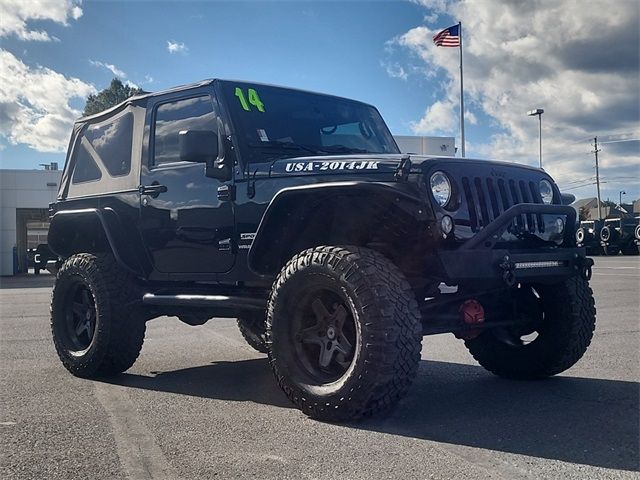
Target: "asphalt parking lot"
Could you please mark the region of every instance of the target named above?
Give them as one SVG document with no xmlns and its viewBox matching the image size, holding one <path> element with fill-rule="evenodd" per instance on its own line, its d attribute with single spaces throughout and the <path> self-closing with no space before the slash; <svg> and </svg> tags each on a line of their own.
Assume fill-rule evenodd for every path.
<svg viewBox="0 0 640 480">
<path fill-rule="evenodd" d="M 107 383 L 73 378 L 59 363 L 50 338 L 48 308 L 52 277 L 48 275 L 0 279 L 0 396 L 0 449 L 2 478 L 106 478 L 281 478 L 304 479 L 413 478 L 586 479 L 639 478 L 640 398 L 640 257 L 597 258 L 591 287 L 595 290 L 598 322 L 593 343 L 583 360 L 562 375 L 545 381 L 521 382 L 497 379 L 475 364 L 462 343 L 449 334 L 425 338 L 419 375 L 410 393 L 389 416 L 349 425 L 330 425 L 311 420 L 292 407 L 276 385 L 265 356 L 246 346 L 232 320 L 213 320 L 204 326 L 190 327 L 171 317 L 150 321 L 142 354 L 131 370 Z"/>
</svg>

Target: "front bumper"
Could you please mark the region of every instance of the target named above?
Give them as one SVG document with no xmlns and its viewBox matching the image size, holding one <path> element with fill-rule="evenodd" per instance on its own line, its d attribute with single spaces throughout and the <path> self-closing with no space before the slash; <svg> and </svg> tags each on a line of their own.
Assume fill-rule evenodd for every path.
<svg viewBox="0 0 640 480">
<path fill-rule="evenodd" d="M 560 205 L 519 204 L 510 208 L 456 250 L 442 250 L 437 253 L 438 266 L 449 284 L 465 282 L 503 282 L 510 286 L 520 282 L 553 283 L 568 277 L 579 275 L 590 278 L 593 261 L 586 257 L 586 249 L 576 247 L 574 241 L 576 212 L 572 207 Z M 566 216 L 563 246 L 555 248 L 534 248 L 523 250 L 494 248 L 514 218 L 524 214 L 559 215 Z"/>
<path fill-rule="evenodd" d="M 564 278 L 580 275 L 586 278 L 590 278 L 593 261 L 586 257 L 586 248 L 561 248 L 551 251 L 528 250 L 524 251 L 512 251 L 504 249 L 482 250 L 478 251 L 470 250 L 464 251 L 460 250 L 439 252 L 437 255 L 441 270 L 444 274 L 449 284 L 486 282 L 493 283 L 503 282 L 510 286 L 523 282 L 530 283 L 555 283 Z"/>
</svg>

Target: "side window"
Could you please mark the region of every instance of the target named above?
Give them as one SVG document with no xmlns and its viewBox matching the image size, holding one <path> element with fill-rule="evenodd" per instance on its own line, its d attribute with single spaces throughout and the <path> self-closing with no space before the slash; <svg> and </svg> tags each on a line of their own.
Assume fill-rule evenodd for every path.
<svg viewBox="0 0 640 480">
<path fill-rule="evenodd" d="M 154 165 L 179 161 L 179 132 L 185 130 L 204 130 L 217 131 L 216 120 L 210 96 L 202 96 L 162 104 L 157 107 L 154 126 Z"/>
<path fill-rule="evenodd" d="M 90 125 L 86 130 L 84 134 L 111 176 L 121 176 L 126 175 L 130 172 L 131 166 L 132 133 L 133 127 L 133 116 L 130 112 L 110 122 L 94 125 Z"/>
<path fill-rule="evenodd" d="M 75 184 L 91 181 L 99 180 L 101 177 L 101 172 L 85 147 L 81 142 L 82 137 L 79 137 L 77 146 L 76 147 L 74 172 L 72 178 L 72 183 Z"/>
</svg>

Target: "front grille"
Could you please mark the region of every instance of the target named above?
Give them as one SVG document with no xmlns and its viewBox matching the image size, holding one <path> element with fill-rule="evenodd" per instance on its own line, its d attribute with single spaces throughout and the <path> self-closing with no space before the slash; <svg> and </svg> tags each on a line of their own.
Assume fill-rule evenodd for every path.
<svg viewBox="0 0 640 480">
<path fill-rule="evenodd" d="M 470 225 L 473 232 L 477 232 L 494 220 L 510 207 L 522 203 L 543 203 L 536 182 L 512 179 L 471 177 L 464 176 L 462 180 L 462 187 L 468 210 Z M 541 214 L 524 214 L 515 218 L 510 228 L 514 232 L 544 233 L 545 227 Z"/>
</svg>

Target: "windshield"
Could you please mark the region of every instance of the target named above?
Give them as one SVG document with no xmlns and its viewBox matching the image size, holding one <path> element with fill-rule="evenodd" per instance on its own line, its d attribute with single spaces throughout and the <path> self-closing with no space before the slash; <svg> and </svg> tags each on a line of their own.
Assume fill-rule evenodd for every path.
<svg viewBox="0 0 640 480">
<path fill-rule="evenodd" d="M 285 157 L 358 153 L 399 153 L 397 146 L 383 120 L 375 108 L 354 101 L 282 88 L 236 82 L 221 82 L 222 93 L 230 111 L 242 157 L 249 162 L 263 162 Z"/>
</svg>

